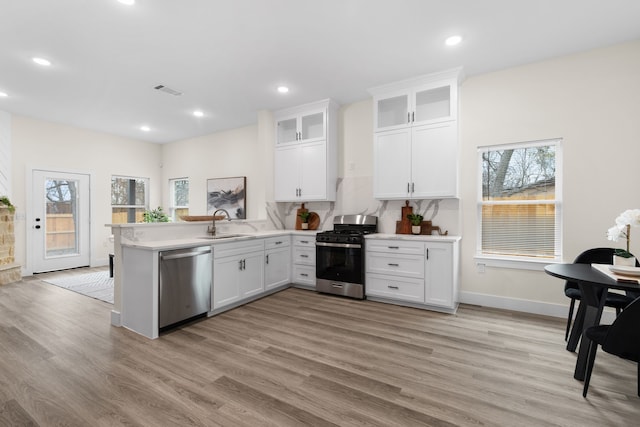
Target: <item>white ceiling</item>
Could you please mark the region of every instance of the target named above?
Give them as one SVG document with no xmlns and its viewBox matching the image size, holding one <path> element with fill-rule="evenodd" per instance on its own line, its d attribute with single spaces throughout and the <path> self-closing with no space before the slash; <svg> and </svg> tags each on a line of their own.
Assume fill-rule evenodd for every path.
<svg viewBox="0 0 640 427">
<path fill-rule="evenodd" d="M 640 38 L 640 0 L 189 0 L 137 0 L 134 6 L 126 6 L 115 0 L 0 0 L 0 91 L 10 95 L 0 99 L 0 110 L 13 113 L 158 143 L 174 141 L 255 123 L 258 110 L 283 108 L 330 97 L 343 104 L 368 98 L 367 88 L 419 75 L 461 66 L 469 76 Z M 445 37 L 460 33 L 465 41 L 455 48 L 443 46 Z M 152 89 L 160 83 L 184 93 L 180 96 L 172 96 Z M 30 61 L 35 56 L 45 57 L 53 63 L 45 69 Z M 277 85 L 288 85 L 291 91 L 284 96 L 276 92 Z M 205 116 L 198 119 L 191 114 L 194 109 L 204 110 Z M 152 131 L 142 133 L 139 126 L 148 125 Z"/>
</svg>

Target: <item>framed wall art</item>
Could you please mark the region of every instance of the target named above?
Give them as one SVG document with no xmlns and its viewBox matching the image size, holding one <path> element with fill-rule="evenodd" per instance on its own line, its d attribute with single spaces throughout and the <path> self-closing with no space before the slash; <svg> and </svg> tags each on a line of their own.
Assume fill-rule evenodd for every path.
<svg viewBox="0 0 640 427">
<path fill-rule="evenodd" d="M 229 214 L 231 219 L 246 219 L 246 177 L 239 177 L 217 178 L 207 180 L 207 214 L 212 216 L 217 209 L 225 209 Z"/>
</svg>

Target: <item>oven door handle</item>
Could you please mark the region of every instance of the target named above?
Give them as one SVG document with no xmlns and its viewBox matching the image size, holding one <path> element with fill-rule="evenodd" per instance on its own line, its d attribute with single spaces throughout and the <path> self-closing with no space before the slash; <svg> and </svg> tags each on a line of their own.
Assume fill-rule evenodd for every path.
<svg viewBox="0 0 640 427">
<path fill-rule="evenodd" d="M 363 246 L 359 244 L 354 244 L 336 243 L 316 242 L 316 246 L 327 247 L 348 248 L 360 248 Z"/>
</svg>

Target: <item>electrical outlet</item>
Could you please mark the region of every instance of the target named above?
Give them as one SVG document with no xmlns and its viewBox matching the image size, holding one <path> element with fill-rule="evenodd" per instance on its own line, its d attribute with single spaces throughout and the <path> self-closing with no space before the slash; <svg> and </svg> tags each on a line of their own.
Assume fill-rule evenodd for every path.
<svg viewBox="0 0 640 427">
<path fill-rule="evenodd" d="M 480 273 L 485 273 L 485 266 L 487 266 L 483 263 L 478 263 L 476 264 L 477 268 L 477 272 Z"/>
</svg>

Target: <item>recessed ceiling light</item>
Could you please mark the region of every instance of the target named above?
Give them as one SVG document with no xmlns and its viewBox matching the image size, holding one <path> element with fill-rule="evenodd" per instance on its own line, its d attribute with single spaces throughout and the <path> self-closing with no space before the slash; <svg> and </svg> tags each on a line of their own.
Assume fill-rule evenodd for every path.
<svg viewBox="0 0 640 427">
<path fill-rule="evenodd" d="M 454 46 L 460 44 L 462 40 L 462 36 L 458 35 L 448 37 L 445 41 L 445 44 L 448 46 Z"/>
<path fill-rule="evenodd" d="M 195 110 L 193 113 L 194 116 L 198 117 L 202 117 L 204 116 L 204 112 L 199 110 Z"/>
<path fill-rule="evenodd" d="M 285 86 L 279 86 L 277 89 L 278 92 L 281 93 L 287 93 L 289 92 L 289 88 Z"/>
<path fill-rule="evenodd" d="M 33 59 L 32 57 L 33 62 L 34 62 L 39 65 L 44 66 L 50 66 L 51 64 L 52 63 L 48 60 L 43 58 L 38 57 L 34 57 Z"/>
<path fill-rule="evenodd" d="M 4 92 L 1 92 L 0 90 L 0 97 L 8 97 L 8 94 Z"/>
<path fill-rule="evenodd" d="M 117 0 L 121 3 L 127 5 L 133 5 L 135 2 L 135 0 Z"/>
<path fill-rule="evenodd" d="M 141 131 L 148 132 L 151 130 L 149 126 L 141 126 L 140 129 Z"/>
</svg>

